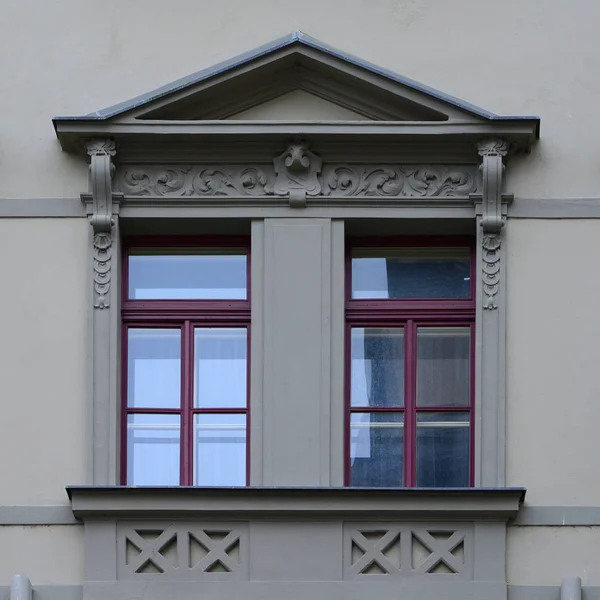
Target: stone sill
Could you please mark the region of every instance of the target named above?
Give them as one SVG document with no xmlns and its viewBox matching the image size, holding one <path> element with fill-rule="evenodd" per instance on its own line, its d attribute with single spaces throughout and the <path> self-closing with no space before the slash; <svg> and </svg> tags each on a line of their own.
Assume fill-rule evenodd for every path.
<svg viewBox="0 0 600 600">
<path fill-rule="evenodd" d="M 291 517 L 327 519 L 339 518 L 389 520 L 475 520 L 507 521 L 516 516 L 525 496 L 525 488 L 414 488 L 410 489 L 370 488 L 318 488 L 280 487 L 272 488 L 258 487 L 220 488 L 190 487 L 72 486 L 67 488 L 74 514 L 78 519 L 135 518 L 163 519 L 176 518 L 253 518 L 278 519 Z"/>
</svg>

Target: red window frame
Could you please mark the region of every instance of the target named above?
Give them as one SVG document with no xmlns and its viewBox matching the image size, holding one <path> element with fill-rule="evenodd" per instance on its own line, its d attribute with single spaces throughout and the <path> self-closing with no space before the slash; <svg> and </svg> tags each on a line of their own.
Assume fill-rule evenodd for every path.
<svg viewBox="0 0 600 600">
<path fill-rule="evenodd" d="M 469 486 L 474 486 L 475 365 L 476 271 L 475 238 L 454 236 L 421 236 L 416 237 L 385 237 L 351 238 L 347 240 L 346 250 L 345 297 L 345 379 L 344 383 L 345 421 L 344 481 L 346 486 L 351 486 L 351 414 L 356 413 L 397 413 L 404 414 L 403 487 L 416 487 L 416 430 L 418 413 L 452 412 L 463 413 L 468 412 L 470 417 L 469 438 Z M 461 299 L 352 299 L 352 251 L 357 248 L 391 247 L 430 248 L 467 247 L 470 251 L 470 297 Z M 470 328 L 470 406 L 448 406 L 416 407 L 416 387 L 417 365 L 416 354 L 417 330 L 418 326 L 464 326 Z M 370 326 L 379 327 L 403 327 L 405 343 L 404 362 L 404 407 L 351 407 L 351 329 Z"/>
<path fill-rule="evenodd" d="M 123 239 L 122 265 L 121 338 L 122 342 L 121 361 L 121 434 L 120 479 L 122 485 L 127 485 L 127 417 L 131 414 L 171 414 L 180 415 L 180 466 L 179 486 L 193 486 L 193 420 L 195 414 L 244 414 L 246 418 L 246 486 L 250 480 L 250 359 L 251 282 L 250 277 L 250 236 L 179 236 L 175 237 L 153 236 L 127 238 Z M 246 300 L 129 300 L 129 257 L 132 250 L 165 250 L 188 249 L 199 250 L 204 249 L 220 249 L 240 248 L 246 251 Z M 180 407 L 176 409 L 135 408 L 127 406 L 128 378 L 128 332 L 129 328 L 160 328 L 181 329 L 181 394 Z M 196 327 L 227 327 L 247 329 L 246 374 L 246 404 L 244 408 L 193 408 L 194 367 L 193 346 L 194 331 Z"/>
</svg>

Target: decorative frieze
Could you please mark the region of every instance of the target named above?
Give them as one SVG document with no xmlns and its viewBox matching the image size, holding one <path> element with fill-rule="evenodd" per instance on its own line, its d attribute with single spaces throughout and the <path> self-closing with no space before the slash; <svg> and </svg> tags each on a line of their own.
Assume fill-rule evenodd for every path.
<svg viewBox="0 0 600 600">
<path fill-rule="evenodd" d="M 447 167 L 436 165 L 396 165 L 324 165 L 321 173 L 313 172 L 310 179 L 303 180 L 306 187 L 301 187 L 302 179 L 293 180 L 287 177 L 283 182 L 282 173 L 267 165 L 242 166 L 202 165 L 180 165 L 165 167 L 150 165 L 128 166 L 118 173 L 118 186 L 126 196 L 184 197 L 233 196 L 285 196 L 295 191 L 303 191 L 307 196 L 370 197 L 465 197 L 480 190 L 479 179 L 476 166 Z"/>
<path fill-rule="evenodd" d="M 304 145 L 295 143 L 289 146 L 285 152 L 273 159 L 272 164 L 248 165 L 145 165 L 125 166 L 117 175 L 119 189 L 128 196 L 183 197 L 232 196 L 238 197 L 262 196 L 287 197 L 297 199 L 312 197 L 465 197 L 478 191 L 480 178 L 475 165 L 446 166 L 434 165 L 394 165 L 326 164 Z"/>
</svg>

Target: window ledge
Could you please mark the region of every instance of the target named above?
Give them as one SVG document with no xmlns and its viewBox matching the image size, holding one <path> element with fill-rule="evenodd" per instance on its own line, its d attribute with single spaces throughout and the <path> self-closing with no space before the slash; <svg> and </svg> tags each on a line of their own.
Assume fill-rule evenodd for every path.
<svg viewBox="0 0 600 600">
<path fill-rule="evenodd" d="M 262 487 L 238 488 L 95 486 L 73 486 L 67 488 L 74 515 L 79 519 L 132 517 L 139 518 L 234 518 L 247 517 L 270 518 L 303 517 L 333 518 L 346 517 L 364 519 L 479 519 L 503 521 L 516 517 L 527 491 L 523 488 L 423 488 L 401 489 L 379 488 L 310 488 L 288 487 L 266 488 Z"/>
</svg>

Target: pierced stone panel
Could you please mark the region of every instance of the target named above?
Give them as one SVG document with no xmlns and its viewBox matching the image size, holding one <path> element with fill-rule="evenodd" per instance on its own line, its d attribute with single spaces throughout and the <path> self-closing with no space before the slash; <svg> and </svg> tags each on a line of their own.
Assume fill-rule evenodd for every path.
<svg viewBox="0 0 600 600">
<path fill-rule="evenodd" d="M 153 523 L 137 523 L 133 524 L 120 524 L 118 530 L 118 579 L 134 579 L 141 576 L 163 576 L 169 579 L 247 579 L 248 570 L 247 549 L 248 528 L 246 523 L 228 524 L 193 525 L 182 523 L 161 524 Z"/>
<path fill-rule="evenodd" d="M 472 579 L 473 567 L 473 541 L 472 526 L 467 524 L 457 524 L 449 525 L 441 524 L 418 526 L 407 524 L 360 524 L 346 523 L 344 530 L 344 579 L 374 575 L 411 576 L 432 576 L 449 575 L 454 577 Z"/>
</svg>

